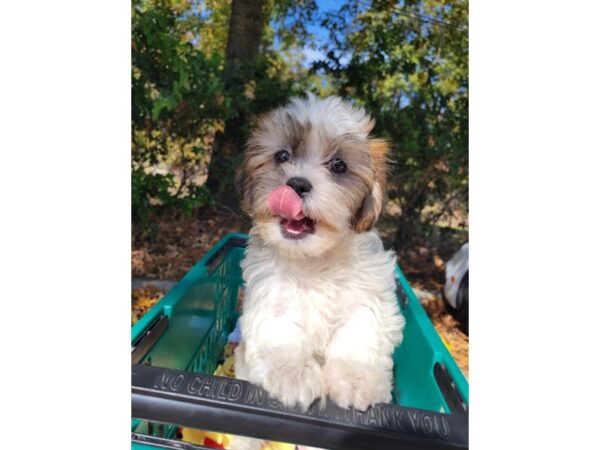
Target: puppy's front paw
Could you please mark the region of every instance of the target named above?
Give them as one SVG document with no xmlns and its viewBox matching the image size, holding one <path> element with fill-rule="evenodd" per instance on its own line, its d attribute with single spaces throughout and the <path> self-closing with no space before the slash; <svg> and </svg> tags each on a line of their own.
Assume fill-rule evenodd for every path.
<svg viewBox="0 0 600 450">
<path fill-rule="evenodd" d="M 272 396 L 288 407 L 293 407 L 298 404 L 303 410 L 307 410 L 312 403 L 318 398 L 324 396 L 324 386 L 322 377 L 321 368 L 315 361 L 309 360 L 306 364 L 298 366 L 296 365 L 281 365 L 268 371 L 266 376 L 261 384 L 268 392 Z"/>
<path fill-rule="evenodd" d="M 364 412 L 371 405 L 378 403 L 387 403 L 391 402 L 392 376 L 391 370 L 379 368 L 355 361 L 339 360 L 328 360 L 324 367 L 324 376 L 328 395 L 337 405 L 343 408 L 353 407 Z"/>
</svg>

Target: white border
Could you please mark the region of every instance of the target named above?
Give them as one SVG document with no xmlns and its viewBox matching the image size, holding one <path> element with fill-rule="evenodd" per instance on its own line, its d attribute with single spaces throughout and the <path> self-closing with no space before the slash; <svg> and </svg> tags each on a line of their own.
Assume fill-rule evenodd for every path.
<svg viewBox="0 0 600 450">
<path fill-rule="evenodd" d="M 0 344 L 1 357 L 2 448 L 52 448 L 95 449 L 128 448 L 130 439 L 130 359 L 129 355 L 130 307 L 130 3 L 121 1 L 95 2 L 33 2 L 9 2 L 0 13 L 1 70 L 0 131 L 2 213 L 0 239 L 2 268 Z"/>
<path fill-rule="evenodd" d="M 597 2 L 534 2 L 508 1 L 491 3 L 479 0 L 470 2 L 470 242 L 471 290 L 470 323 L 470 442 L 473 449 L 591 448 L 598 445 L 597 423 L 600 400 L 597 369 L 599 300 L 598 257 L 600 248 L 598 234 L 598 127 L 599 35 Z"/>
</svg>

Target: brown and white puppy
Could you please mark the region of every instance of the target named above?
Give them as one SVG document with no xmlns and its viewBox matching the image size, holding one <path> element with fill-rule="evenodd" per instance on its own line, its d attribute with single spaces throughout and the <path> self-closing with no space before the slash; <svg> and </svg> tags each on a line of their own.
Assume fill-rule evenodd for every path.
<svg viewBox="0 0 600 450">
<path fill-rule="evenodd" d="M 362 108 L 356 108 L 336 97 L 319 99 L 309 94 L 307 99 L 293 99 L 290 104 L 263 116 L 249 140 L 239 181 L 243 207 L 254 221 L 242 266 L 246 292 L 241 319 L 241 342 L 236 351 L 236 375 L 260 386 L 286 405 L 307 408 L 317 399 L 328 396 L 341 407 L 353 407 L 364 410 L 373 403 L 391 401 L 393 350 L 401 342 L 404 320 L 397 305 L 394 276 L 395 254 L 384 250 L 380 239 L 372 228 L 382 209 L 385 187 L 387 146 L 384 141 L 368 137 L 375 124 Z M 233 448 L 252 448 L 252 444 L 239 442 Z"/>
</svg>

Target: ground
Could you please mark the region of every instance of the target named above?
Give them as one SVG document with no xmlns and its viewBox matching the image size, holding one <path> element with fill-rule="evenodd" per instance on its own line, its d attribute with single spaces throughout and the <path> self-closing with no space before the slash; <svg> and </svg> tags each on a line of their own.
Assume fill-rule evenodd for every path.
<svg viewBox="0 0 600 450">
<path fill-rule="evenodd" d="M 226 234 L 232 232 L 247 232 L 251 223 L 245 218 L 227 210 L 205 209 L 190 215 L 181 214 L 157 215 L 150 217 L 150 229 L 133 226 L 132 241 L 132 275 L 134 289 L 132 295 L 132 324 L 146 311 L 214 245 Z M 398 247 L 398 262 L 437 330 L 464 373 L 468 378 L 468 352 L 469 340 L 443 300 L 444 264 L 467 238 L 467 231 L 436 227 L 422 237 Z M 393 246 L 394 216 L 384 216 L 377 225 L 386 247 Z M 148 284 L 149 280 L 162 281 L 157 285 Z"/>
</svg>

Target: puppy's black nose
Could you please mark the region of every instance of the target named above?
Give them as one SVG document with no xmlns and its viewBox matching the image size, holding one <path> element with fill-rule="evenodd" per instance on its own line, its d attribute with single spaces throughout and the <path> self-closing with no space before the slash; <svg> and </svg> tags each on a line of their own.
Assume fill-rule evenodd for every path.
<svg viewBox="0 0 600 450">
<path fill-rule="evenodd" d="M 307 193 L 312 189 L 312 185 L 306 178 L 300 177 L 294 177 L 289 179 L 286 184 L 295 190 L 299 197 L 304 197 L 306 193 Z"/>
</svg>

